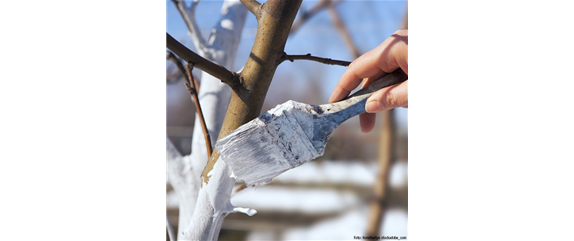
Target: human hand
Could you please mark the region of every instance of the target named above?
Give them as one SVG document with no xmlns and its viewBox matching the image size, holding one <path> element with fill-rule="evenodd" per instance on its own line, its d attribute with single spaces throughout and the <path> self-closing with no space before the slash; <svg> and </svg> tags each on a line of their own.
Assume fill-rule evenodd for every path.
<svg viewBox="0 0 574 241">
<path fill-rule="evenodd" d="M 362 55 L 351 63 L 340 79 L 329 100 L 330 103 L 337 102 L 345 97 L 365 79 L 362 88 L 368 85 L 382 76 L 386 73 L 390 73 L 400 67 L 408 76 L 408 30 L 398 30 L 376 48 Z M 408 79 L 402 83 L 383 88 L 374 93 L 368 98 L 366 106 L 366 113 L 360 115 L 361 130 L 364 132 L 369 132 L 373 129 L 376 118 L 375 112 L 383 111 L 398 107 L 408 108 Z"/>
</svg>

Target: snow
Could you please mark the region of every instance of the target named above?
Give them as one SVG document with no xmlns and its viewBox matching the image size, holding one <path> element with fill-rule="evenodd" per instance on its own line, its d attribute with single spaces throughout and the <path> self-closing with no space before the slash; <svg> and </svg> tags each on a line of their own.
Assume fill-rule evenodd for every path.
<svg viewBox="0 0 574 241">
<path fill-rule="evenodd" d="M 288 171 L 280 175 L 274 179 L 274 182 L 297 183 L 322 183 L 345 184 L 351 184 L 369 186 L 374 185 L 377 169 L 377 165 L 374 163 L 332 161 L 324 161 L 322 162 L 309 162 L 297 168 Z"/>
<path fill-rule="evenodd" d="M 353 236 L 360 236 L 365 235 L 369 213 L 369 208 L 365 206 L 363 207 L 351 210 L 337 218 L 326 220 L 310 226 L 292 229 L 284 233 L 282 237 L 283 240 L 353 240 Z M 408 220 L 406 211 L 395 209 L 390 209 L 384 214 L 384 218 L 381 226 L 382 230 L 382 235 L 389 236 L 407 236 L 407 224 Z M 250 237 L 257 237 L 257 234 L 248 236 L 248 240 L 254 240 Z"/>
<path fill-rule="evenodd" d="M 331 212 L 344 211 L 345 209 L 360 204 L 359 198 L 350 191 L 342 191 L 308 188 L 310 189 L 297 189 L 285 187 L 264 186 L 256 189 L 252 188 L 246 189 L 238 193 L 231 199 L 234 206 L 240 206 L 253 208 L 260 211 L 267 210 L 281 210 L 287 212 L 322 213 Z"/>
<path fill-rule="evenodd" d="M 342 206 L 356 204 L 358 198 L 351 193 L 332 190 L 306 188 L 308 189 L 297 189 L 285 187 L 267 186 L 255 188 L 248 188 L 238 193 L 232 197 L 232 203 L 236 206 L 247 207 L 266 210 L 317 211 L 341 210 Z M 377 169 L 377 165 L 373 163 L 354 162 L 350 161 L 343 162 L 339 161 L 323 161 L 321 162 L 309 162 L 297 168 L 288 171 L 280 175 L 273 180 L 274 183 L 307 184 L 342 184 L 368 187 L 372 187 L 375 181 Z M 398 161 L 392 166 L 390 176 L 390 187 L 403 187 L 407 185 L 408 171 L 408 164 L 402 161 Z M 177 197 L 174 192 L 167 193 L 167 206 L 173 208 L 178 207 L 178 202 Z"/>
<path fill-rule="evenodd" d="M 334 161 L 324 160 L 326 161 L 316 162 L 312 161 L 293 169 L 287 171 L 274 178 L 272 182 L 307 184 L 349 184 L 370 187 L 375 183 L 378 167 L 377 163 L 371 163 L 348 161 Z M 408 173 L 408 164 L 404 161 L 396 161 L 391 168 L 390 178 L 389 182 L 392 187 L 402 187 L 407 185 Z"/>
<path fill-rule="evenodd" d="M 250 207 L 259 210 L 278 210 L 290 212 L 296 211 L 313 213 L 343 211 L 346 208 L 360 204 L 359 198 L 351 191 L 339 191 L 334 189 L 314 188 L 297 188 L 270 186 L 264 186 L 255 188 L 248 188 L 238 193 L 231 199 L 234 206 Z M 320 162 L 310 162 L 281 174 L 272 181 L 275 183 L 298 184 L 319 184 L 352 185 L 370 187 L 374 184 L 377 170 L 377 165 L 373 163 L 332 161 L 324 161 Z M 398 180 L 402 177 L 407 177 L 398 173 L 395 174 L 391 173 L 391 176 Z"/>
</svg>

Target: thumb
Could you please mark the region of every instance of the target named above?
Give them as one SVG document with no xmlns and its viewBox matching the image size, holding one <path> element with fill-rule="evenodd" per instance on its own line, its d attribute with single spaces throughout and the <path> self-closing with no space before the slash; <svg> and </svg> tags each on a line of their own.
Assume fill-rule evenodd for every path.
<svg viewBox="0 0 574 241">
<path fill-rule="evenodd" d="M 408 80 L 407 80 L 399 84 L 387 87 L 377 91 L 373 95 L 368 98 L 367 103 L 365 108 L 368 113 L 373 113 L 381 111 L 385 111 L 397 107 L 404 107 L 408 106 Z"/>
</svg>

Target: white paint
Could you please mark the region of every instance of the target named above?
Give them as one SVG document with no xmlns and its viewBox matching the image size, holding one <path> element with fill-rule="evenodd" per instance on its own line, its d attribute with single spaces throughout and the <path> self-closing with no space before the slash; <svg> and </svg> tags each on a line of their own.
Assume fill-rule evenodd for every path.
<svg viewBox="0 0 574 241">
<path fill-rule="evenodd" d="M 200 189 L 201 184 L 200 175 L 207 161 L 207 155 L 204 138 L 201 126 L 197 124 L 194 128 L 192 144 L 192 155 L 185 157 L 173 159 L 172 168 L 169 173 L 170 179 L 179 180 L 177 185 L 172 184 L 180 202 L 180 211 L 178 240 L 184 239 L 201 240 L 213 240 L 217 238 L 224 216 L 235 208 L 229 202 L 231 190 L 235 181 L 228 172 L 226 178 L 211 182 Z M 228 69 L 232 69 L 240 38 L 247 14 L 247 10 L 239 1 L 227 0 L 223 3 L 220 21 L 214 25 L 211 37 L 207 43 L 203 39 L 198 31 L 193 31 L 190 35 L 201 56 L 222 65 Z M 219 80 L 202 71 L 202 82 L 199 93 L 199 97 L 207 127 L 213 142 L 218 135 L 223 122 L 231 94 L 231 89 Z M 193 14 L 194 9 L 188 8 L 189 19 L 192 23 L 192 28 L 198 30 Z M 211 176 L 216 176 L 227 170 L 227 166 L 215 165 L 219 168 L 213 172 Z M 200 123 L 197 115 L 195 123 Z"/>
<path fill-rule="evenodd" d="M 199 186 L 199 180 L 192 175 L 193 169 L 189 156 L 182 157 L 180 153 L 176 149 L 168 138 L 166 138 L 166 156 L 167 162 L 168 180 L 172 186 L 177 197 L 177 201 L 179 204 L 179 208 L 180 214 L 178 223 L 189 223 L 191 220 L 191 215 L 195 207 L 197 197 L 199 190 L 196 186 Z"/>
<path fill-rule="evenodd" d="M 232 30 L 233 30 L 234 27 L 233 22 L 227 19 L 226 19 L 222 21 L 221 22 L 221 27 L 225 29 Z"/>
<path fill-rule="evenodd" d="M 233 210 L 233 212 L 238 212 L 246 214 L 249 216 L 252 216 L 256 214 L 257 212 L 256 210 L 251 208 L 235 207 Z"/>
<path fill-rule="evenodd" d="M 248 208 L 234 207 L 230 201 L 233 188 L 235 183 L 235 179 L 231 177 L 231 172 L 225 162 L 218 160 L 214 166 L 211 173 L 211 177 L 208 183 L 204 185 L 199 194 L 196 210 L 193 214 L 192 219 L 192 224 L 187 226 L 184 230 L 183 234 L 185 239 L 194 240 L 217 240 L 219 232 L 225 216 L 232 212 L 241 212 L 251 216 L 255 214 L 256 210 Z"/>
<path fill-rule="evenodd" d="M 342 123 L 352 117 L 365 112 L 365 103 L 370 93 L 358 95 L 340 102 L 318 106 L 296 102 L 291 100 L 279 105 L 246 124 L 241 126 L 216 143 L 216 147 L 221 154 L 223 160 L 228 164 L 238 180 L 243 180 L 249 186 L 255 186 L 267 184 L 276 176 L 288 170 L 299 166 L 324 154 L 325 147 L 333 131 Z"/>
<path fill-rule="evenodd" d="M 227 136 L 217 142 L 216 147 L 220 152 L 223 160 L 228 164 L 239 180 L 243 180 L 249 186 L 254 186 L 266 184 L 274 177 L 285 171 L 298 166 L 323 154 L 317 151 L 311 140 L 313 136 L 313 116 L 306 112 L 307 105 L 293 101 L 289 101 L 270 110 L 258 118 L 240 127 Z M 305 112 L 297 117 L 296 112 Z"/>
</svg>

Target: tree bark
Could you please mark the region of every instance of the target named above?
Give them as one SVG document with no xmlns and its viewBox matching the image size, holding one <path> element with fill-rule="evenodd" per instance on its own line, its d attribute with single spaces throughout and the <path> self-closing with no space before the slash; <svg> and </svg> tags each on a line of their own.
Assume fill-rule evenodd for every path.
<svg viewBox="0 0 574 241">
<path fill-rule="evenodd" d="M 239 95 L 235 92 L 232 94 L 231 98 L 218 140 L 238 127 L 259 116 L 267 92 L 276 69 L 281 62 L 286 41 L 289 34 L 289 31 L 302 0 L 270 0 L 261 5 L 261 15 L 258 21 L 258 29 L 252 50 L 243 70 L 240 74 L 240 80 L 246 91 Z M 219 152 L 215 149 L 213 154 L 205 168 L 202 174 L 203 183 L 209 183 L 208 173 L 212 170 L 219 157 Z"/>
<path fill-rule="evenodd" d="M 239 77 L 245 91 L 232 93 L 223 124 L 218 138 L 223 137 L 238 127 L 259 116 L 268 89 L 276 69 L 281 60 L 289 31 L 302 0 L 269 0 L 260 6 L 257 33 L 250 55 Z M 235 180 L 226 164 L 218 160 L 220 155 L 215 149 L 202 174 L 202 186 L 200 190 L 196 206 L 196 210 L 193 214 L 191 224 L 185 228 L 184 238 L 194 240 L 217 240 L 224 217 L 231 212 L 241 211 L 253 215 L 253 210 L 233 207 L 230 202 L 230 197 Z"/>
<path fill-rule="evenodd" d="M 190 156 L 174 158 L 170 161 L 169 154 L 169 140 L 168 144 L 168 176 L 179 199 L 178 241 L 186 238 L 181 231 L 193 224 L 191 220 L 196 208 L 202 211 L 211 207 L 204 205 L 197 205 L 198 196 L 201 183 L 200 174 L 208 160 L 205 141 L 200 124 L 194 126 L 192 145 L 192 152 Z M 220 64 L 222 68 L 228 70 L 232 68 L 243 28 L 247 14 L 247 10 L 240 2 L 227 0 L 223 4 L 221 11 L 221 17 L 212 30 L 212 34 L 207 43 L 199 52 L 201 57 L 218 64 L 207 63 L 215 65 Z M 202 83 L 198 96 L 202 105 L 203 113 L 209 134 L 215 137 L 219 134 L 232 91 L 229 86 L 213 76 L 227 72 L 214 72 L 208 69 L 209 73 L 202 71 Z M 193 35 L 195 46 L 202 45 L 195 42 L 199 35 Z M 187 18 L 186 21 L 195 22 L 194 18 Z M 197 114 L 195 123 L 199 123 Z M 225 22 L 234 24 L 221 24 Z"/>
</svg>

